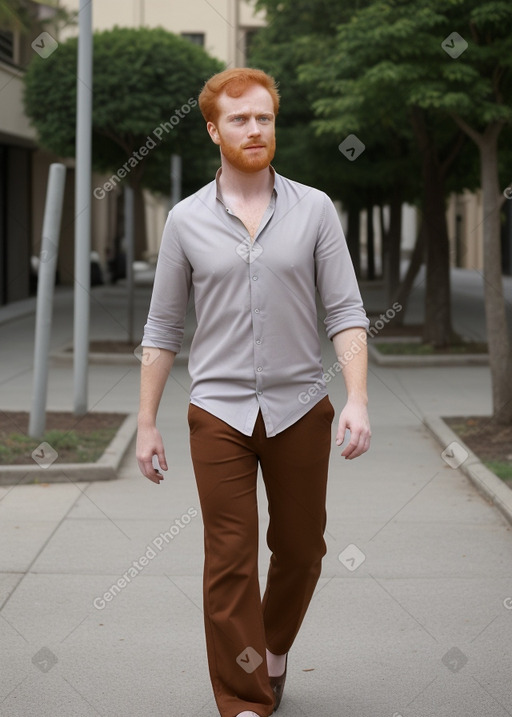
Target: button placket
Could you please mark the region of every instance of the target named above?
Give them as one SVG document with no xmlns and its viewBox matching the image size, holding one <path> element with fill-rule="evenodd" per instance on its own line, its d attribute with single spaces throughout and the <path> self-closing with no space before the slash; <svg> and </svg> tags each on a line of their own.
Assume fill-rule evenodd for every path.
<svg viewBox="0 0 512 717">
<path fill-rule="evenodd" d="M 261 291 L 260 272 L 256 266 L 249 266 L 250 297 L 252 318 L 253 344 L 254 368 L 255 376 L 255 390 L 257 395 L 261 396 L 263 392 L 263 385 L 264 363 L 262 352 L 262 344 L 261 335 L 263 330 L 260 303 Z"/>
</svg>

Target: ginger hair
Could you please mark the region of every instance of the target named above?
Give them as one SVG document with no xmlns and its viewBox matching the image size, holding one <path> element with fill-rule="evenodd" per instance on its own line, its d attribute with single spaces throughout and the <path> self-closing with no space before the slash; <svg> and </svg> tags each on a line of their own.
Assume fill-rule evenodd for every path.
<svg viewBox="0 0 512 717">
<path fill-rule="evenodd" d="M 271 96 L 275 115 L 277 115 L 279 108 L 279 93 L 274 78 L 263 71 L 258 69 L 245 67 L 228 69 L 214 75 L 207 80 L 198 98 L 200 110 L 206 122 L 210 121 L 215 123 L 218 117 L 217 99 L 224 92 L 231 97 L 239 97 L 250 85 L 258 84 L 267 89 Z"/>
</svg>

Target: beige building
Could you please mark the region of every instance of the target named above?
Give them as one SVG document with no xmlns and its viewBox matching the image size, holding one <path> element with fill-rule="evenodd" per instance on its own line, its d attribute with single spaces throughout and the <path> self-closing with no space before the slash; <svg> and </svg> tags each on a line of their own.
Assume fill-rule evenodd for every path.
<svg viewBox="0 0 512 717">
<path fill-rule="evenodd" d="M 93 25 L 95 30 L 110 29 L 116 25 L 124 27 L 160 27 L 177 34 L 182 35 L 204 47 L 207 52 L 230 66 L 244 66 L 246 59 L 246 48 L 252 33 L 264 24 L 264 16 L 254 11 L 253 4 L 246 0 L 185 0 L 95 0 L 93 6 Z M 79 0 L 59 0 L 59 5 L 71 12 L 79 11 Z M 71 27 L 60 34 L 62 40 L 76 33 L 76 28 Z"/>
<path fill-rule="evenodd" d="M 44 173 L 39 175 L 35 155 L 44 156 L 37 151 L 36 134 L 24 113 L 22 97 L 23 91 L 23 70 L 34 51 L 30 43 L 42 30 L 41 21 L 45 19 L 47 8 L 37 3 L 30 3 L 27 19 L 30 29 L 25 32 L 15 24 L 0 25 L 0 305 L 28 297 L 34 286 L 34 278 L 30 268 L 30 260 L 34 250 L 33 238 L 41 229 L 41 221 L 37 221 L 38 206 L 44 199 L 44 177 L 48 170 L 48 157 L 44 163 Z"/>
</svg>

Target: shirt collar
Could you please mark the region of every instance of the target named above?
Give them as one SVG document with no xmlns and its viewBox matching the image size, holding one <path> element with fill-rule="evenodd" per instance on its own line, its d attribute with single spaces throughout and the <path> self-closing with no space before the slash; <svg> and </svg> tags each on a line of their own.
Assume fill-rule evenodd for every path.
<svg viewBox="0 0 512 717">
<path fill-rule="evenodd" d="M 219 167 L 217 171 L 215 176 L 216 188 L 216 198 L 220 200 L 224 204 L 219 181 L 222 171 L 222 167 Z M 272 165 L 269 165 L 269 169 L 274 181 L 273 190 L 272 194 L 278 194 L 276 183 L 276 179 L 279 175 L 276 172 Z"/>
</svg>

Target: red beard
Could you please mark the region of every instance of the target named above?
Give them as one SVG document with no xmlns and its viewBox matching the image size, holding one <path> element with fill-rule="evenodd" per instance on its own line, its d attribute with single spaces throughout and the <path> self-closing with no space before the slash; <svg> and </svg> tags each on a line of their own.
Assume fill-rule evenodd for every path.
<svg viewBox="0 0 512 717">
<path fill-rule="evenodd" d="M 221 137 L 220 149 L 223 155 L 230 164 L 238 170 L 243 172 L 250 173 L 257 172 L 262 170 L 269 166 L 275 154 L 276 143 L 274 137 L 268 142 L 255 140 L 243 147 L 235 147 L 224 142 Z M 260 146 L 260 149 L 245 149 L 249 146 Z"/>
</svg>

